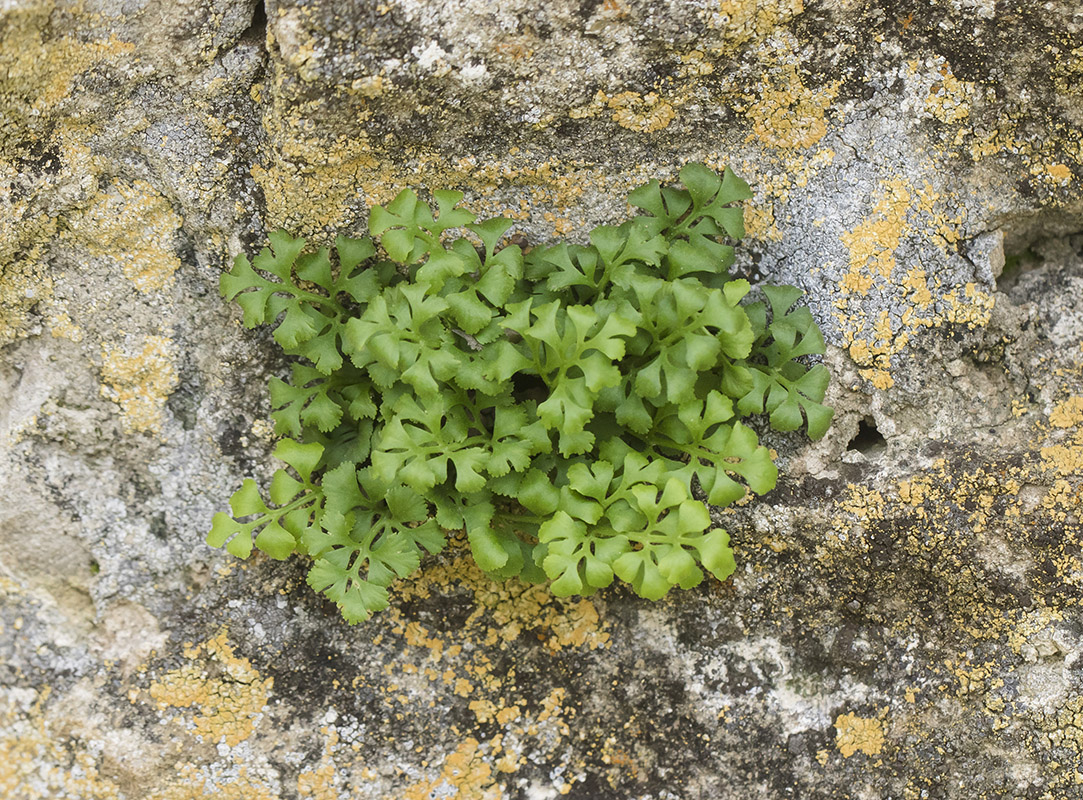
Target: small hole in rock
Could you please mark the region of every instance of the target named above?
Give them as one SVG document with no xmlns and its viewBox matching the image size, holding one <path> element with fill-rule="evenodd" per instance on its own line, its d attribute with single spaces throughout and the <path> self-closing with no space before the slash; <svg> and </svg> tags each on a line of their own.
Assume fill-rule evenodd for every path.
<svg viewBox="0 0 1083 800">
<path fill-rule="evenodd" d="M 847 450 L 860 452 L 866 455 L 875 455 L 886 451 L 887 447 L 886 439 L 878 430 L 873 420 L 866 418 L 859 422 L 857 433 L 847 446 Z"/>
<path fill-rule="evenodd" d="M 265 42 L 266 38 L 267 17 L 265 4 L 264 0 L 257 0 L 253 7 L 252 16 L 249 26 L 242 35 L 242 38 L 247 38 L 259 42 Z"/>
<path fill-rule="evenodd" d="M 1016 286 L 1023 274 L 1040 266 L 1042 262 L 1041 256 L 1030 247 L 1022 251 L 1006 253 L 1004 264 L 1001 273 L 996 280 L 997 289 L 1002 292 L 1008 292 Z"/>
</svg>

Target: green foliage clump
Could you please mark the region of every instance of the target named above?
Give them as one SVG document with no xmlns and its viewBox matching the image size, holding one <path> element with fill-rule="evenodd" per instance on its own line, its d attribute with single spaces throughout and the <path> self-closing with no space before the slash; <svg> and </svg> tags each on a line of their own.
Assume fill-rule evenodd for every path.
<svg viewBox="0 0 1083 800">
<path fill-rule="evenodd" d="M 251 478 L 230 498 L 231 513 L 216 513 L 208 542 L 244 559 L 254 547 L 279 560 L 299 551 L 312 558 L 308 584 L 337 603 L 348 622 L 361 621 L 388 605 L 388 584 L 417 570 L 423 551 L 439 552 L 449 531 L 464 530 L 477 565 L 497 579 L 551 580 L 554 595 L 589 594 L 619 578 L 645 598 L 660 599 L 672 586 L 695 587 L 707 572 L 723 580 L 735 569 L 727 531 L 712 526 L 707 507 L 692 494 L 697 481 L 710 504 L 722 506 L 773 488 L 778 474 L 768 451 L 741 418 L 766 412 L 774 429 L 823 436 L 833 412 L 822 404 L 829 377 L 824 366 L 806 367 L 799 358 L 825 352 L 821 333 L 795 287 L 764 287 L 765 302 L 748 303 L 749 283 L 727 275 L 744 228 L 739 202 L 750 197 L 749 187 L 728 169 L 720 176 L 701 164 L 688 164 L 679 172 L 684 189 L 649 183 L 632 191 L 628 201 L 643 212 L 620 225 L 593 229 L 587 245 L 562 243 L 528 250 L 501 242 L 512 223 L 502 218 L 480 221 L 460 206 L 461 192 L 435 191 L 433 208 L 408 189 L 369 215 L 370 239 L 338 238 L 334 251 L 305 252 L 305 242 L 278 231 L 252 263 L 242 255 L 221 279 L 222 294 L 242 306 L 245 325 L 275 324 L 274 339 L 295 361 L 289 381 L 271 378 L 270 395 L 279 443 L 274 454 L 291 469 L 278 469 L 264 496 Z"/>
</svg>

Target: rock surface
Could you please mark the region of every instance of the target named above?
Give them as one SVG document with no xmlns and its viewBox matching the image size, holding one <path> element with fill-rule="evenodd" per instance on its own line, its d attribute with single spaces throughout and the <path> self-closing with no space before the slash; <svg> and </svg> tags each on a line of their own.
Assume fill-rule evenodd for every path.
<svg viewBox="0 0 1083 800">
<path fill-rule="evenodd" d="M 399 0 L 377 3 L 223 0 L 0 0 L 0 796 L 7 798 L 558 798 L 1034 798 L 1083 798 L 1083 536 L 1079 516 L 1083 446 L 1083 17 L 1077 3 L 718 0 L 714 2 Z M 235 560 L 202 544 L 210 518 L 244 477 L 266 478 L 271 467 L 266 378 L 285 368 L 265 332 L 248 332 L 216 292 L 220 270 L 279 226 L 319 241 L 364 230 L 366 209 L 406 186 L 461 189 L 478 214 L 508 213 L 535 242 L 623 217 L 626 191 L 649 178 L 671 179 L 685 160 L 730 165 L 753 186 L 741 273 L 802 286 L 829 342 L 836 424 L 821 443 L 774 435 L 784 477 L 775 492 L 723 515 L 741 564 L 734 578 L 648 603 L 616 588 L 585 600 L 483 579 L 462 548 L 435 559 L 395 590 L 393 607 L 363 626 L 348 627 L 303 584 L 303 564 Z"/>
</svg>

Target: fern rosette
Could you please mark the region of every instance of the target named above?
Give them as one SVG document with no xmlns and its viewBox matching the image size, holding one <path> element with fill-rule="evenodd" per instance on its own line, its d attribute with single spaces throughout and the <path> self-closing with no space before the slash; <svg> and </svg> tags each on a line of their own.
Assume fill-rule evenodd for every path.
<svg viewBox="0 0 1083 800">
<path fill-rule="evenodd" d="M 801 359 L 825 351 L 819 329 L 793 287 L 763 287 L 767 303 L 748 303 L 749 283 L 729 278 L 733 246 L 744 234 L 740 202 L 751 196 L 744 181 L 691 163 L 679 172 L 684 189 L 647 183 L 628 197 L 644 214 L 591 232 L 589 245 L 560 243 L 527 251 L 503 242 L 510 220 L 476 221 L 457 192 L 436 191 L 432 207 L 408 190 L 370 214 L 371 239 L 337 239 L 335 251 L 304 252 L 305 242 L 278 232 L 252 262 L 240 255 L 221 282 L 223 296 L 242 305 L 245 325 L 274 324 L 274 340 L 295 360 L 288 380 L 272 377 L 270 391 L 276 432 L 285 436 L 275 453 L 288 466 L 275 472 L 266 500 L 251 479 L 232 497 L 230 514 L 217 514 L 208 541 L 244 558 L 255 547 L 278 559 L 300 551 L 312 559 L 308 583 L 338 604 L 347 620 L 357 622 L 389 604 L 387 586 L 417 569 L 423 554 L 441 550 L 448 531 L 464 530 L 477 564 L 496 579 L 550 580 L 554 595 L 590 594 L 619 578 L 649 600 L 700 583 L 707 573 L 724 580 L 735 569 L 728 533 L 712 525 L 707 508 L 694 494 L 698 484 L 712 505 L 724 506 L 774 487 L 778 475 L 769 453 L 741 418 L 764 413 L 778 431 L 806 427 L 813 439 L 824 435 L 832 414 L 823 404 L 827 371 Z"/>
</svg>

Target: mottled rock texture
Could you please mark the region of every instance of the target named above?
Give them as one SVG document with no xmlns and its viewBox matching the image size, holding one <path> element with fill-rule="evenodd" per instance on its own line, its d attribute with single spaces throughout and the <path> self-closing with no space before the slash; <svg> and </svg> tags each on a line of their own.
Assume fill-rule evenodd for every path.
<svg viewBox="0 0 1083 800">
<path fill-rule="evenodd" d="M 777 798 L 1083 798 L 1083 649 L 1080 493 L 1083 482 L 1083 15 L 1076 1 L 550 0 L 365 0 L 0 0 L 0 798 L 248 799 L 631 798 L 646 800 Z M 753 279 L 798 283 L 829 340 L 837 423 L 823 442 L 769 435 L 785 475 L 776 491 L 721 516 L 738 549 L 737 575 L 651 604 L 615 587 L 590 599 L 553 599 L 544 588 L 486 582 L 461 549 L 431 560 L 417 578 L 398 584 L 392 609 L 352 629 L 303 585 L 303 563 L 237 562 L 202 543 L 210 518 L 244 477 L 266 478 L 271 467 L 266 378 L 285 369 L 266 333 L 246 331 L 215 291 L 221 269 L 277 226 L 321 240 L 365 230 L 365 209 L 405 186 L 462 189 L 478 214 L 510 213 L 530 241 L 582 237 L 591 226 L 623 217 L 626 190 L 649 178 L 670 179 L 685 160 L 730 165 L 754 187 L 739 271 Z"/>
</svg>

